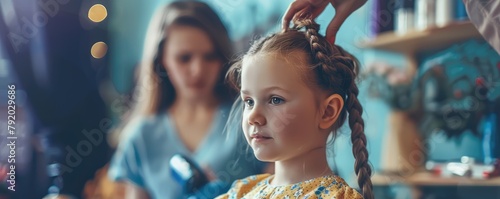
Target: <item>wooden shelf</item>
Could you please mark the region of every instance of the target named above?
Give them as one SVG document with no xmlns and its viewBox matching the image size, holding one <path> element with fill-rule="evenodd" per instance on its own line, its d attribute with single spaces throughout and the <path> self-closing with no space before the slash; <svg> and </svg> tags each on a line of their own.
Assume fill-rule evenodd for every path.
<svg viewBox="0 0 500 199">
<path fill-rule="evenodd" d="M 444 27 L 436 27 L 421 31 L 412 31 L 402 35 L 393 32 L 383 33 L 372 40 L 361 42 L 358 46 L 365 48 L 369 48 L 390 51 L 411 55 L 422 51 L 433 50 L 437 50 L 462 41 L 472 38 L 481 38 L 480 34 L 471 22 L 467 21 L 461 21 L 452 23 Z"/>
<path fill-rule="evenodd" d="M 384 175 L 376 173 L 372 178 L 372 182 L 374 186 L 384 186 L 396 184 L 404 184 L 412 186 L 500 186 L 500 177 L 489 179 L 481 180 L 483 179 L 475 179 L 463 177 L 443 177 L 435 176 L 428 172 L 420 172 L 414 174 L 407 177 L 403 177 L 394 175 Z"/>
</svg>

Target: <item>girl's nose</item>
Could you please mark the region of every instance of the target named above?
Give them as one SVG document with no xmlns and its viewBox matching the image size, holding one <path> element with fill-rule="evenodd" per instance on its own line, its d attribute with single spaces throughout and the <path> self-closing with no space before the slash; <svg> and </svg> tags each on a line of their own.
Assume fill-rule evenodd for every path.
<svg viewBox="0 0 500 199">
<path fill-rule="evenodd" d="M 266 120 L 264 116 L 260 107 L 254 106 L 252 110 L 250 112 L 248 118 L 248 123 L 249 125 L 262 126 L 266 124 Z"/>
</svg>

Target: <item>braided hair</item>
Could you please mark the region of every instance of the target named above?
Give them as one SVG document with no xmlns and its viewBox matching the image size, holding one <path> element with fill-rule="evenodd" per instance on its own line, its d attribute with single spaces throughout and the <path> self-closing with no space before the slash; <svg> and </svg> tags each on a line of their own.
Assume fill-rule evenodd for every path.
<svg viewBox="0 0 500 199">
<path fill-rule="evenodd" d="M 368 161 L 367 141 L 364 132 L 364 121 L 362 118 L 363 109 L 358 99 L 359 90 L 356 84 L 356 78 L 359 72 L 359 63 L 357 59 L 339 46 L 329 44 L 325 38 L 318 33 L 319 25 L 310 19 L 295 21 L 295 26 L 289 30 L 281 33 L 274 34 L 256 41 L 245 56 L 250 56 L 260 53 L 278 53 L 285 55 L 298 50 L 305 52 L 308 56 L 310 66 L 307 68 L 310 72 L 305 75 L 305 81 L 330 94 L 339 94 L 343 99 L 346 102 L 337 120 L 332 127 L 332 132 L 336 132 L 343 124 L 348 116 L 348 120 L 351 131 L 351 140 L 353 144 L 353 154 L 355 158 L 355 163 L 354 167 L 357 178 L 358 184 L 365 199 L 373 199 L 371 177 L 372 171 Z M 241 67 L 242 58 L 233 64 L 226 75 L 227 82 L 236 90 L 240 90 L 241 82 Z"/>
</svg>

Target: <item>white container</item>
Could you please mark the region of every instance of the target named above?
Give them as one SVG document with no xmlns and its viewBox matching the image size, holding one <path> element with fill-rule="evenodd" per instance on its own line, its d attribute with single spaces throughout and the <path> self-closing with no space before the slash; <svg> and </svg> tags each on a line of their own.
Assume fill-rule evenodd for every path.
<svg viewBox="0 0 500 199">
<path fill-rule="evenodd" d="M 403 8 L 396 10 L 395 14 L 395 16 L 396 23 L 395 21 L 396 26 L 395 29 L 397 34 L 404 34 L 413 29 L 414 27 L 414 20 L 415 22 L 414 16 L 414 12 L 412 8 Z"/>
<path fill-rule="evenodd" d="M 431 27 L 435 26 L 435 15 L 436 11 L 435 6 L 435 0 L 416 0 L 415 5 L 416 3 L 416 29 L 419 30 L 424 30 Z"/>
<path fill-rule="evenodd" d="M 439 28 L 440 27 L 444 26 L 453 22 L 455 13 L 455 1 L 453 0 L 435 0 L 436 6 L 436 12 L 435 16 L 436 18 L 436 24 Z"/>
</svg>

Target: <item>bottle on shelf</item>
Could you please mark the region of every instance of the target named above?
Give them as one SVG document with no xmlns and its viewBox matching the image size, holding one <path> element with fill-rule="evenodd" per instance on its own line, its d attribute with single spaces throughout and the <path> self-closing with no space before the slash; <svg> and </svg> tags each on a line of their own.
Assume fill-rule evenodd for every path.
<svg viewBox="0 0 500 199">
<path fill-rule="evenodd" d="M 429 28 L 435 26 L 435 10 L 436 0 L 416 0 L 415 4 L 416 10 L 416 29 L 420 30 L 424 30 Z"/>
<path fill-rule="evenodd" d="M 414 11 L 415 1 L 413 0 L 398 0 L 396 5 L 395 16 L 395 32 L 398 34 L 404 34 L 414 28 Z"/>
<path fill-rule="evenodd" d="M 467 20 L 469 19 L 464 2 L 462 1 L 464 0 L 455 0 L 455 10 L 454 14 L 455 14 L 454 18 L 459 21 L 462 20 Z"/>
<path fill-rule="evenodd" d="M 455 0 L 436 0 L 436 7 L 435 18 L 436 22 L 435 22 L 438 27 L 442 27 L 447 25 L 453 22 L 454 21 L 455 13 Z"/>
<path fill-rule="evenodd" d="M 496 160 L 500 159 L 500 140 L 500 136 L 498 130 L 498 117 L 494 110 L 494 103 L 488 103 L 488 107 L 486 109 L 486 113 L 484 121 L 483 132 L 483 144 L 482 142 L 484 157 L 484 163 L 489 165 L 494 163 Z"/>
</svg>

